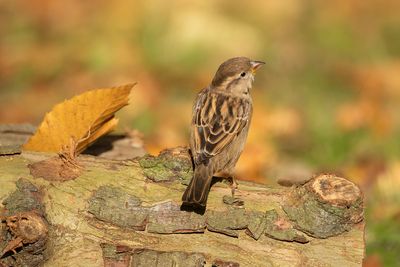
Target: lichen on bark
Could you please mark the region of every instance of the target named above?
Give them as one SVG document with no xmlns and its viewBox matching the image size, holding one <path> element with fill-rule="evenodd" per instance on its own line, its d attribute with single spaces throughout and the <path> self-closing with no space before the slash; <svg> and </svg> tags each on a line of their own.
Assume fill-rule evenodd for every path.
<svg viewBox="0 0 400 267">
<path fill-rule="evenodd" d="M 188 184 L 192 176 L 192 163 L 190 157 L 188 153 L 188 148 L 182 147 L 176 147 L 178 148 L 163 150 L 158 156 L 146 155 L 138 159 L 138 161 L 143 170 L 145 176 L 154 182 L 169 182 L 177 180 L 183 184 Z"/>
<path fill-rule="evenodd" d="M 151 266 L 155 267 L 174 266 L 187 266 L 200 267 L 204 266 L 205 260 L 204 255 L 197 253 L 193 253 L 181 251 L 174 251 L 170 252 L 166 251 L 160 251 L 148 249 L 137 249 L 124 246 L 105 243 L 101 245 L 103 253 L 104 267 L 112 267 L 116 266 L 123 267 L 144 267 Z"/>
</svg>

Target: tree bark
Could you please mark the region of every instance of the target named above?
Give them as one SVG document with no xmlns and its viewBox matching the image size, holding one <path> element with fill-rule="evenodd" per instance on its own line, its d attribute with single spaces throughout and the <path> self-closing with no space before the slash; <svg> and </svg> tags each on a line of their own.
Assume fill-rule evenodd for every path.
<svg viewBox="0 0 400 267">
<path fill-rule="evenodd" d="M 321 175 L 312 179 L 305 184 L 288 187 L 277 186 L 273 187 L 241 181 L 233 199 L 229 185 L 223 182 L 217 182 L 212 186 L 206 210 L 194 210 L 181 206 L 180 198 L 192 174 L 191 160 L 185 148 L 166 150 L 157 157 L 145 156 L 131 160 L 111 160 L 93 156 L 81 155 L 73 162 L 63 161 L 56 155 L 24 152 L 20 154 L 0 156 L 0 199 L 3 203 L 0 249 L 4 254 L 0 261 L 0 266 L 18 265 L 71 266 L 201 266 L 205 262 L 207 266 L 298 266 L 361 266 L 364 255 L 364 227 L 362 194 L 354 184 L 342 178 L 331 175 Z M 36 238 L 25 237 L 20 229 L 23 222 L 32 223 L 34 231 L 41 231 Z M 43 218 L 46 229 L 42 231 L 43 221 L 31 217 Z"/>
</svg>

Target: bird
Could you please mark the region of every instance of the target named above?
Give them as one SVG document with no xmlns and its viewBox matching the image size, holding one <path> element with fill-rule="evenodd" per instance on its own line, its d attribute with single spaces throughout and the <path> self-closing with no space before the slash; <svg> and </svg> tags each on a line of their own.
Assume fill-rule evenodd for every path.
<svg viewBox="0 0 400 267">
<path fill-rule="evenodd" d="M 182 197 L 183 205 L 206 207 L 207 200 L 213 176 L 225 178 L 231 181 L 233 195 L 237 185 L 234 175 L 234 168 L 243 150 L 247 137 L 253 110 L 252 99 L 250 93 L 256 71 L 266 62 L 253 60 L 246 57 L 235 57 L 227 60 L 220 65 L 209 85 L 200 91 L 195 100 L 192 110 L 192 117 L 190 131 L 190 150 L 194 167 L 194 174 Z"/>
</svg>

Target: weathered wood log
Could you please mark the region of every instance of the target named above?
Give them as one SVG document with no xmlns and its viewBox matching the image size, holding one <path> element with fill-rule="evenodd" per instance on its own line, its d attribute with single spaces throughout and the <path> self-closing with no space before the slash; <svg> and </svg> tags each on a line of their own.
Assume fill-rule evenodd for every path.
<svg viewBox="0 0 400 267">
<path fill-rule="evenodd" d="M 131 160 L 110 160 L 92 156 L 79 156 L 76 162 L 66 168 L 78 168 L 78 175 L 66 176 L 60 170 L 65 162 L 57 165 L 51 162 L 61 160 L 55 155 L 34 153 L 0 156 L 0 199 L 3 204 L 0 244 L 0 249 L 4 254 L 0 260 L 0 266 L 16 265 L 73 266 L 204 266 L 242 266 L 361 266 L 364 255 L 364 227 L 362 194 L 356 185 L 342 178 L 331 175 L 319 175 L 305 184 L 288 187 L 277 186 L 273 187 L 241 181 L 234 199 L 230 195 L 231 190 L 227 184 L 220 182 L 213 185 L 205 211 L 194 211 L 181 206 L 180 198 L 192 173 L 191 160 L 185 148 L 166 150 L 157 157 L 146 156 Z M 34 239 L 23 239 L 18 228 L 23 219 L 35 224 L 30 229 L 35 232 L 40 231 L 36 224 L 41 223 L 47 227 Z"/>
</svg>

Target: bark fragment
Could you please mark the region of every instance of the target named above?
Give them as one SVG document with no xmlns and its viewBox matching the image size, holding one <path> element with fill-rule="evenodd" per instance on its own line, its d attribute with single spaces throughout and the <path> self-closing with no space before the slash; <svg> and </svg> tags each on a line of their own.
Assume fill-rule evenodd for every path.
<svg viewBox="0 0 400 267">
<path fill-rule="evenodd" d="M 42 198 L 41 193 L 38 188 L 29 181 L 23 178 L 21 178 L 16 181 L 17 190 L 10 194 L 7 198 L 3 200 L 2 204 L 4 205 L 5 211 L 5 216 L 11 216 L 21 212 L 31 211 L 35 211 L 40 214 L 44 214 L 44 207 L 42 203 Z"/>
<path fill-rule="evenodd" d="M 105 267 L 128 267 L 130 266 L 131 258 L 131 253 L 132 249 L 126 246 L 107 244 L 108 243 L 105 243 L 101 244 L 101 246 L 103 254 L 104 266 Z"/>
<path fill-rule="evenodd" d="M 115 187 L 101 186 L 89 200 L 89 207 L 88 211 L 94 215 L 98 219 L 102 221 L 109 222 L 118 226 L 143 231 L 145 228 L 148 220 L 149 210 L 141 206 L 141 200 L 135 196 L 129 194 L 118 188 Z"/>
<path fill-rule="evenodd" d="M 5 155 L 12 155 L 21 153 L 21 147 L 35 131 L 35 127 L 29 124 L 0 124 L 0 156 Z"/>
<path fill-rule="evenodd" d="M 75 163 L 69 160 L 66 160 L 59 156 L 54 157 L 30 164 L 28 166 L 30 170 L 31 175 L 36 178 L 42 178 L 51 181 L 66 181 L 74 179 L 78 177 L 82 172 L 82 167 Z"/>
<path fill-rule="evenodd" d="M 217 259 L 213 261 L 212 266 L 213 267 L 240 267 L 240 264 L 236 262 L 229 261 L 225 261 L 220 259 Z"/>
<path fill-rule="evenodd" d="M 247 234 L 256 240 L 257 240 L 261 237 L 264 232 L 267 225 L 267 223 L 266 214 L 261 212 L 254 212 L 252 218 L 247 227 L 246 234 Z"/>
<path fill-rule="evenodd" d="M 221 212 L 219 211 L 210 211 L 206 213 L 207 219 L 207 230 L 220 233 L 230 236 L 234 237 L 238 237 L 239 233 L 235 230 L 240 230 L 244 229 L 248 226 L 249 222 L 249 213 L 242 209 L 229 209 L 226 211 Z"/>
<path fill-rule="evenodd" d="M 150 233 L 166 234 L 189 233 L 203 233 L 205 229 L 233 237 L 239 237 L 239 230 L 246 229 L 246 234 L 257 240 L 264 234 L 278 240 L 302 243 L 306 243 L 310 240 L 303 234 L 299 230 L 312 236 L 320 238 L 326 238 L 327 234 L 336 235 L 351 227 L 352 223 L 336 220 L 336 214 L 324 218 L 322 215 L 329 213 L 313 198 L 304 203 L 297 199 L 287 203 L 284 209 L 288 216 L 280 215 L 274 210 L 269 210 L 264 213 L 240 208 L 227 207 L 224 211 L 209 210 L 203 215 L 192 212 L 183 211 L 178 204 L 171 201 L 149 206 L 143 206 L 139 198 L 119 188 L 102 186 L 96 192 L 89 200 L 89 210 L 97 219 L 114 224 L 120 227 L 130 228 L 139 231 L 146 231 Z M 309 185 L 295 189 L 296 197 L 308 197 L 301 192 Z M 327 210 L 338 209 L 327 204 Z M 312 216 L 322 216 L 317 219 Z M 288 206 L 292 202 L 295 205 Z M 346 217 L 347 220 L 354 217 Z M 310 207 L 314 208 L 309 211 Z M 314 183 L 313 179 L 310 183 Z M 306 222 L 311 224 L 303 224 Z"/>
<path fill-rule="evenodd" d="M 106 267 L 150 267 L 148 266 L 156 267 L 185 266 L 202 267 L 205 263 L 205 258 L 202 254 L 178 251 L 170 251 L 172 252 L 161 251 L 139 248 L 130 248 L 126 246 L 107 244 L 103 244 L 101 245 L 103 253 L 104 265 Z"/>
<path fill-rule="evenodd" d="M 224 197 L 223 195 L 223 203 L 227 204 L 228 205 L 239 207 L 245 206 L 244 205 L 244 201 L 242 199 L 233 197 L 234 196 L 229 195 L 225 195 Z"/>
<path fill-rule="evenodd" d="M 167 202 L 155 206 L 150 208 L 150 213 L 149 222 L 147 227 L 147 231 L 151 233 L 167 234 L 180 233 L 201 233 L 205 231 L 206 223 L 205 217 L 193 212 L 188 212 L 180 210 L 180 205 L 176 204 L 172 202 Z"/>
<path fill-rule="evenodd" d="M 299 233 L 298 231 L 294 229 L 292 225 L 288 220 L 288 219 L 278 215 L 278 214 L 275 210 L 271 210 L 266 212 L 265 219 L 266 220 L 265 235 L 278 240 L 285 241 L 293 242 L 294 241 L 300 243 L 305 243 L 309 242 L 308 238 L 303 234 Z"/>
<path fill-rule="evenodd" d="M 157 251 L 153 250 L 143 249 L 139 249 L 134 251 L 132 258 L 131 267 L 146 267 L 151 266 L 158 267 L 181 266 L 187 266 L 200 267 L 204 266 L 205 262 L 204 256 L 198 253 L 191 253 L 178 251 L 170 252 Z"/>
</svg>

